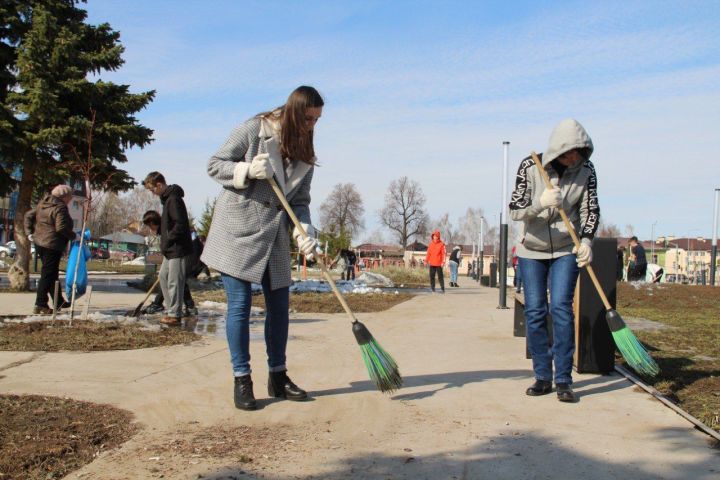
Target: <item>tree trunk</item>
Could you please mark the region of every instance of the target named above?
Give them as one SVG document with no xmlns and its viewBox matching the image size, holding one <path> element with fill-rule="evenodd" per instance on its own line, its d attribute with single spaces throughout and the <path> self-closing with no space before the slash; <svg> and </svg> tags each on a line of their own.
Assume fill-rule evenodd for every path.
<svg viewBox="0 0 720 480">
<path fill-rule="evenodd" d="M 8 275 L 11 289 L 19 291 L 28 291 L 30 288 L 30 276 L 29 272 L 30 254 L 30 245 L 24 229 L 24 216 L 31 206 L 32 194 L 34 189 L 36 166 L 34 162 L 24 162 L 21 179 L 19 187 L 18 198 L 14 222 L 14 234 L 17 247 L 15 261 L 8 271 Z"/>
</svg>

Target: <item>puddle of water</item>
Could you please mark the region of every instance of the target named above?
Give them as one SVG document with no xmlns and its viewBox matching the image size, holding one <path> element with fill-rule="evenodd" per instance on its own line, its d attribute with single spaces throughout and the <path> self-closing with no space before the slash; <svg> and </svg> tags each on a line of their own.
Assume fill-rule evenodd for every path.
<svg viewBox="0 0 720 480">
<path fill-rule="evenodd" d="M 226 321 L 224 309 L 216 308 L 204 308 L 200 307 L 198 316 L 193 317 L 183 318 L 182 328 L 190 330 L 199 335 L 205 336 L 225 338 L 226 334 Z M 264 312 L 254 311 L 250 319 L 250 341 L 264 340 Z M 108 316 L 109 319 L 115 319 L 119 321 L 135 321 L 134 317 L 127 316 L 127 310 L 107 310 L 100 313 Z M 160 315 L 140 315 L 137 321 L 153 325 L 159 325 Z M 217 304 L 220 305 L 224 307 L 224 304 Z"/>
</svg>

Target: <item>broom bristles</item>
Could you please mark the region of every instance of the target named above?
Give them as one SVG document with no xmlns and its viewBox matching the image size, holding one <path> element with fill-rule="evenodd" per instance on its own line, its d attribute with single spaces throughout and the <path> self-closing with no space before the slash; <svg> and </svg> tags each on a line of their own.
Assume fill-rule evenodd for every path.
<svg viewBox="0 0 720 480">
<path fill-rule="evenodd" d="M 397 365 L 394 359 L 373 339 L 361 345 L 360 345 L 362 357 L 371 379 L 376 385 L 378 389 L 384 393 L 391 393 L 402 387 L 402 379 Z"/>
<path fill-rule="evenodd" d="M 656 376 L 660 370 L 658 365 L 628 327 L 625 327 L 617 331 L 613 331 L 612 334 L 619 351 L 628 364 L 637 372 L 652 377 Z"/>
</svg>

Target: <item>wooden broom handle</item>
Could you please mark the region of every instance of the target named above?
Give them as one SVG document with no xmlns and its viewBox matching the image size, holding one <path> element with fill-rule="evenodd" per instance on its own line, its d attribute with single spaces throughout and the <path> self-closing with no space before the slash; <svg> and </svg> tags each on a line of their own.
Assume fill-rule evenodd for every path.
<svg viewBox="0 0 720 480">
<path fill-rule="evenodd" d="M 612 308 L 598 280 L 590 263 L 587 263 L 585 267 L 606 309 L 611 310 Z M 562 207 L 559 207 L 558 210 L 571 237 L 576 247 L 580 247 L 581 245 L 573 226 Z M 536 153 L 532 150 L 531 154 L 536 166 L 540 172 L 546 186 L 546 188 L 550 189 L 554 188 L 550 181 L 549 177 L 540 160 Z"/>
<path fill-rule="evenodd" d="M 147 293 L 142 303 L 144 304 L 149 298 L 152 294 L 155 289 L 159 283 L 160 281 L 160 277 L 158 274 L 158 277 Z"/>
<path fill-rule="evenodd" d="M 290 217 L 294 225 L 300 232 L 303 238 L 308 238 L 308 234 L 305 230 L 289 204 L 284 194 L 273 177 L 269 177 L 267 180 L 273 189 L 277 197 Z M 353 323 L 357 321 L 346 300 L 337 287 L 327 268 L 323 262 L 318 261 L 322 271 L 332 290 L 348 316 Z"/>
</svg>

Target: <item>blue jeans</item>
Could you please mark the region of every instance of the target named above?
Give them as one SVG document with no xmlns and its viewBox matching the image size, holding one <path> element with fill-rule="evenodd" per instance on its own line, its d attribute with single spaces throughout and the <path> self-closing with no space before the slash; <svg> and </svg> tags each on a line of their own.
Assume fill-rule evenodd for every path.
<svg viewBox="0 0 720 480">
<path fill-rule="evenodd" d="M 534 374 L 537 380 L 553 381 L 553 359 L 555 366 L 555 383 L 572 383 L 572 365 L 575 346 L 573 300 L 574 292 L 579 271 L 575 255 L 566 255 L 556 259 L 542 260 L 519 258 L 519 265 L 524 289 L 526 330 L 529 349 L 532 356 Z M 553 323 L 553 342 L 550 346 L 546 320 L 548 310 L 547 289 L 549 280 L 550 287 L 550 311 Z"/>
<path fill-rule="evenodd" d="M 458 273 L 458 264 L 452 261 L 448 262 L 450 270 L 450 280 L 451 282 L 456 284 L 457 283 Z"/>
<path fill-rule="evenodd" d="M 234 377 L 242 376 L 251 374 L 249 345 L 250 341 L 249 326 L 249 320 L 251 308 L 251 282 L 245 281 L 226 274 L 221 275 L 228 303 L 226 321 L 226 331 Z M 289 317 L 289 287 L 274 290 L 270 290 L 270 280 L 268 270 L 261 281 L 266 305 L 265 332 L 265 338 L 269 372 L 286 371 L 286 349 L 288 337 Z"/>
</svg>

